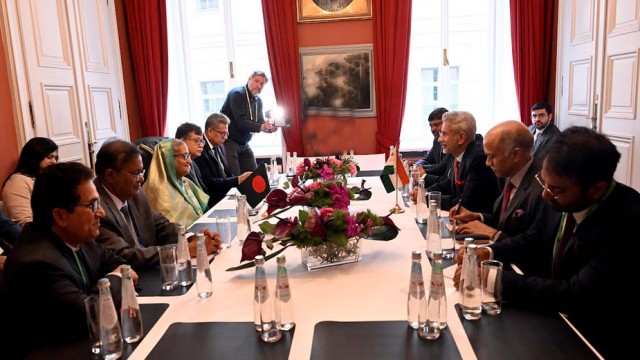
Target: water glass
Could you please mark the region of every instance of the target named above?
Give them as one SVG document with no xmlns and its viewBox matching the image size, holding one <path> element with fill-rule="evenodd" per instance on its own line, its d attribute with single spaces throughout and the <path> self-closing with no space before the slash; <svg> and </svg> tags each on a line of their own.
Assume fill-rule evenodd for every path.
<svg viewBox="0 0 640 360">
<path fill-rule="evenodd" d="M 455 255 L 455 236 L 456 234 L 455 221 L 451 220 L 447 218 L 443 218 L 441 221 L 440 232 L 441 230 L 441 243 L 443 258 L 448 259 L 452 259 Z M 452 223 L 455 225 L 450 227 L 451 231 L 447 225 L 447 224 Z"/>
<path fill-rule="evenodd" d="M 222 244 L 222 248 L 229 248 L 231 245 L 231 232 L 230 221 L 229 216 L 216 216 L 217 231 L 219 234 Z"/>
<path fill-rule="evenodd" d="M 158 247 L 159 259 L 161 271 L 162 285 L 162 290 L 172 290 L 178 287 L 179 283 L 178 267 L 177 244 L 169 244 Z"/>
<path fill-rule="evenodd" d="M 100 328 L 99 323 L 99 303 L 97 295 L 91 295 L 84 299 L 84 304 L 86 313 L 89 336 L 90 341 L 91 345 L 91 352 L 94 354 L 100 354 L 101 352 Z"/>
<path fill-rule="evenodd" d="M 482 308 L 487 315 L 497 315 L 501 313 L 502 295 L 502 275 L 503 265 L 500 261 L 494 260 L 485 260 L 481 262 L 481 276 L 482 298 Z"/>
</svg>

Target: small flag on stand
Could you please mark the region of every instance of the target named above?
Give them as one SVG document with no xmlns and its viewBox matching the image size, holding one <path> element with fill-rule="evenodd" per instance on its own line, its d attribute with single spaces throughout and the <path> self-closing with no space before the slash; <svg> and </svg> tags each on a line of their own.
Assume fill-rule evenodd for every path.
<svg viewBox="0 0 640 360">
<path fill-rule="evenodd" d="M 266 169 L 266 165 L 263 162 L 255 171 L 240 184 L 237 187 L 238 191 L 242 194 L 246 195 L 248 204 L 254 209 L 269 193 L 271 189 L 269 183 Z"/>
<path fill-rule="evenodd" d="M 391 152 L 383 170 L 380 176 L 382 182 L 387 193 L 389 193 L 393 191 L 400 186 L 405 185 L 409 183 L 409 177 L 398 155 L 396 148 L 394 148 Z"/>
</svg>

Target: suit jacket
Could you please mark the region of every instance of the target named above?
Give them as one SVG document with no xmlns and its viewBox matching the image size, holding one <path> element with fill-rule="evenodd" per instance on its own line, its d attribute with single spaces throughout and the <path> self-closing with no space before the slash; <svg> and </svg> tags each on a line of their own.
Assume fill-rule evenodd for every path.
<svg viewBox="0 0 640 360">
<path fill-rule="evenodd" d="M 622 184 L 616 184 L 609 196 L 589 215 L 579 224 L 564 251 L 554 257 L 554 245 L 562 215 L 545 200 L 532 227 L 524 234 L 495 243 L 491 246 L 495 258 L 506 264 L 515 263 L 523 270 L 525 275 L 519 275 L 510 271 L 503 272 L 503 298 L 508 303 L 568 314 L 570 321 L 605 358 L 611 357 L 617 352 L 626 354 L 634 344 L 602 330 L 602 321 L 594 321 L 594 315 L 604 310 L 607 318 L 613 321 L 634 320 L 638 317 L 628 312 L 628 307 L 613 303 L 613 298 L 627 285 L 634 284 L 635 271 L 630 268 L 635 258 L 623 257 L 624 244 L 631 240 L 628 225 L 640 219 L 640 195 L 637 191 Z"/>
<path fill-rule="evenodd" d="M 190 172 L 185 176 L 189 179 L 195 184 L 201 188 L 205 193 L 209 194 L 209 193 L 208 189 L 203 181 L 200 169 L 195 161 L 193 161 L 190 166 Z"/>
<path fill-rule="evenodd" d="M 466 148 L 460 164 L 457 185 L 454 179 L 454 171 L 452 171 L 448 179 L 438 183 L 429 188 L 430 191 L 439 191 L 444 195 L 451 195 L 441 197 L 441 206 L 443 210 L 447 210 L 454 206 L 459 202 L 466 208 L 471 211 L 478 212 L 491 212 L 495 201 L 501 192 L 499 182 L 491 168 L 486 165 L 486 156 L 480 143 L 473 141 Z"/>
<path fill-rule="evenodd" d="M 20 227 L 10 219 L 0 212 L 0 247 L 6 252 L 10 251 L 11 247 L 16 241 L 20 232 L 21 232 L 22 228 Z"/>
<path fill-rule="evenodd" d="M 547 148 L 551 141 L 561 132 L 554 123 L 549 123 L 545 130 L 540 134 L 536 140 L 532 149 L 532 153 L 535 159 L 542 164 L 547 152 Z M 530 125 L 529 129 L 535 137 L 535 134 L 536 129 L 534 125 Z"/>
<path fill-rule="evenodd" d="M 4 277 L 9 294 L 9 305 L 5 315 L 9 319 L 6 323 L 11 325 L 10 331 L 4 333 L 14 340 L 21 339 L 25 349 L 15 345 L 3 347 L 3 351 L 18 347 L 20 351 L 27 351 L 40 347 L 87 338 L 87 327 L 84 300 L 89 294 L 97 292 L 96 284 L 99 279 L 104 277 L 126 261 L 106 248 L 93 241 L 79 245 L 79 252 L 90 288 L 86 287 L 72 250 L 59 238 L 49 230 L 38 229 L 31 223 L 25 227 L 14 247 L 5 264 Z M 119 276 L 109 275 L 114 302 L 119 308 L 121 283 Z"/>
<path fill-rule="evenodd" d="M 484 223 L 501 231 L 497 241 L 526 232 L 533 223 L 539 211 L 539 209 L 543 201 L 542 196 L 542 187 L 535 178 L 535 174 L 539 172 L 541 167 L 539 163 L 534 159 L 524 176 L 507 207 L 503 218 L 500 217 L 504 192 L 496 199 L 492 213 L 484 213 Z"/>
<path fill-rule="evenodd" d="M 195 161 L 199 168 L 202 174 L 202 178 L 205 185 L 209 191 L 208 195 L 210 196 L 208 204 L 209 208 L 213 206 L 223 199 L 224 197 L 230 189 L 237 186 L 239 182 L 238 177 L 232 175 L 226 162 L 226 154 L 224 146 L 217 146 L 215 147 L 219 154 L 224 166 L 225 173 L 221 173 L 219 169 L 219 163 L 213 154 L 208 142 L 206 142 L 201 156 L 195 159 Z"/>
<path fill-rule="evenodd" d="M 153 210 L 150 206 L 144 190 L 140 189 L 138 195 L 127 201 L 136 230 L 145 246 L 137 245 L 138 241 L 132 236 L 119 209 L 115 204 L 98 178 L 94 182 L 98 191 L 105 214 L 104 218 L 100 220 L 100 233 L 96 241 L 110 249 L 123 258 L 135 269 L 153 266 L 159 263 L 158 254 L 156 246 L 172 243 L 177 243 L 177 228 L 175 224 L 170 222 L 165 216 Z"/>
</svg>

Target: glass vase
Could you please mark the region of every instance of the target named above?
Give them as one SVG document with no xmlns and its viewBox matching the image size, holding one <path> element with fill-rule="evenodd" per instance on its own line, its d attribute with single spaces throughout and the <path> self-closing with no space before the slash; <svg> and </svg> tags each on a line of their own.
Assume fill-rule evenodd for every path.
<svg viewBox="0 0 640 360">
<path fill-rule="evenodd" d="M 359 237 L 350 238 L 346 246 L 342 247 L 337 246 L 331 242 L 327 242 L 323 245 L 301 249 L 302 263 L 309 270 L 319 269 L 326 267 L 358 262 L 361 258 L 362 244 Z"/>
</svg>

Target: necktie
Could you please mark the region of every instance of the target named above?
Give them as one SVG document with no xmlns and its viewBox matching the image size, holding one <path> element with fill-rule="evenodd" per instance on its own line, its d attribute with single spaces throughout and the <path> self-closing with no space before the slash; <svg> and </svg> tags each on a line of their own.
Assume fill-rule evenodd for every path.
<svg viewBox="0 0 640 360">
<path fill-rule="evenodd" d="M 501 209 L 501 213 L 500 218 L 504 217 L 506 212 L 506 209 L 510 200 L 510 195 L 513 188 L 513 184 L 510 179 L 511 178 L 508 178 L 504 188 L 502 204 Z"/>
<path fill-rule="evenodd" d="M 573 235 L 576 222 L 575 218 L 572 213 L 566 213 L 566 218 L 563 230 L 560 244 L 557 250 L 557 255 L 560 259 L 566 248 L 569 241 Z"/>
<path fill-rule="evenodd" d="M 218 152 L 216 148 L 215 147 L 212 151 L 218 163 L 219 170 L 220 172 L 220 176 L 224 178 L 225 177 L 224 165 Z"/>
<path fill-rule="evenodd" d="M 127 224 L 130 233 L 132 237 L 136 242 L 141 244 L 141 242 L 136 233 L 135 228 L 130 215 L 130 214 L 127 203 L 120 208 L 120 210 Z"/>
<path fill-rule="evenodd" d="M 536 130 L 534 134 L 534 143 L 536 143 L 538 138 L 540 137 L 538 136 L 542 133 L 540 131 Z"/>
<path fill-rule="evenodd" d="M 459 177 L 459 171 L 460 161 L 456 160 L 454 162 L 454 181 L 456 186 L 461 186 L 465 183 L 464 182 L 459 180 L 458 175 Z"/>
<path fill-rule="evenodd" d="M 89 287 L 88 278 L 83 265 L 82 266 L 82 262 L 77 254 L 77 251 L 73 251 L 73 254 L 77 265 L 85 286 L 85 289 L 89 289 Z"/>
</svg>

